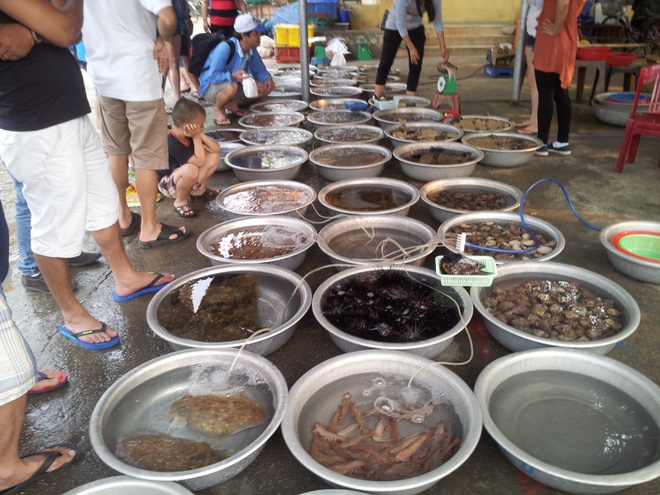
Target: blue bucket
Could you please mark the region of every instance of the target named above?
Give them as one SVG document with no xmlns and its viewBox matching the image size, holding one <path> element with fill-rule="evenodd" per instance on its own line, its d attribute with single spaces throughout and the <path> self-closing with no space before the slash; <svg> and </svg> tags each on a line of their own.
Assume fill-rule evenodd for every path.
<svg viewBox="0 0 660 495">
<path fill-rule="evenodd" d="M 348 10 L 339 10 L 338 12 L 339 22 L 344 23 L 350 23 L 350 11 Z"/>
</svg>

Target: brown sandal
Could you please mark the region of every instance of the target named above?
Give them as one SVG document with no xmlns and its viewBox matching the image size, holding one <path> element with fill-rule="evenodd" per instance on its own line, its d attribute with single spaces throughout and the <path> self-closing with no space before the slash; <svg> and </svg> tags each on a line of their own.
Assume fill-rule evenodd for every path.
<svg viewBox="0 0 660 495">
<path fill-rule="evenodd" d="M 196 213 L 186 202 L 186 204 L 179 206 L 175 206 L 175 209 L 180 216 L 180 217 L 184 218 L 188 218 L 193 217 L 197 215 L 197 211 Z"/>
</svg>

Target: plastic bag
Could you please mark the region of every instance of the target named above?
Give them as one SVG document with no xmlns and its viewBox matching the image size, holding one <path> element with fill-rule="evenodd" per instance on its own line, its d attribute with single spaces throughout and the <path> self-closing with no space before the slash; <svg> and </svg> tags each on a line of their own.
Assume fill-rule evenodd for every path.
<svg viewBox="0 0 660 495">
<path fill-rule="evenodd" d="M 242 83 L 243 87 L 243 92 L 246 98 L 256 98 L 258 95 L 258 90 L 257 85 L 255 79 L 251 76 L 246 77 L 248 78 L 243 79 Z"/>
</svg>

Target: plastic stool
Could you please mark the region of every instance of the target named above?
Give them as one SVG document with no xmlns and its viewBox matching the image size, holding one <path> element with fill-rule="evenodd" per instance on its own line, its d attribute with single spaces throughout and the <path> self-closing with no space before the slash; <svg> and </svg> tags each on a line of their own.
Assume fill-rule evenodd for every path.
<svg viewBox="0 0 660 495">
<path fill-rule="evenodd" d="M 458 93 L 452 94 L 447 95 L 447 94 L 436 93 L 434 97 L 432 105 L 435 110 L 443 110 L 450 109 L 456 111 L 460 114 L 461 108 L 460 100 L 460 96 Z"/>
</svg>

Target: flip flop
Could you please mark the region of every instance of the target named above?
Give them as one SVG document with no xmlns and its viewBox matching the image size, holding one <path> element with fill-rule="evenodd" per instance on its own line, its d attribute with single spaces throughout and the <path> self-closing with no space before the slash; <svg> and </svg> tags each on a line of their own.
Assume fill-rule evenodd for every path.
<svg viewBox="0 0 660 495">
<path fill-rule="evenodd" d="M 61 388 L 66 385 L 68 381 L 67 374 L 63 371 L 57 370 L 58 375 L 56 377 L 58 380 L 56 384 L 39 390 L 33 391 L 38 386 L 36 385 L 26 393 L 29 395 L 35 395 L 52 392 Z M 37 371 L 37 384 L 42 381 L 50 379 L 46 373 L 42 371 Z"/>
<path fill-rule="evenodd" d="M 141 215 L 135 212 L 131 212 L 131 222 L 129 226 L 125 229 L 121 229 L 121 234 L 123 238 L 129 236 L 134 235 L 139 228 L 141 221 Z"/>
<path fill-rule="evenodd" d="M 138 246 L 143 249 L 147 249 L 172 243 L 178 242 L 187 238 L 190 236 L 190 230 L 185 227 L 183 232 L 178 227 L 174 227 L 166 224 L 162 224 L 161 231 L 156 239 L 152 241 L 142 241 L 138 240 Z M 175 239 L 170 239 L 170 235 L 176 235 Z"/>
<path fill-rule="evenodd" d="M 20 493 L 28 487 L 44 479 L 46 479 L 64 469 L 68 467 L 82 456 L 82 450 L 76 445 L 65 442 L 47 448 L 47 449 L 24 456 L 22 458 L 30 457 L 36 455 L 45 455 L 44 460 L 37 470 L 25 481 L 9 489 L 0 492 L 0 495 L 12 495 Z M 72 460 L 65 464 L 51 471 L 47 471 L 57 457 L 63 455 L 58 452 L 50 450 L 55 447 L 63 447 L 75 451 L 76 454 Z"/>
<path fill-rule="evenodd" d="M 160 273 L 154 273 L 155 277 L 149 284 L 126 296 L 122 296 L 118 295 L 114 290 L 113 293 L 113 299 L 117 302 L 123 302 L 131 300 L 142 295 L 157 291 L 169 284 L 169 282 L 158 284 L 158 282 L 164 275 Z"/>
<path fill-rule="evenodd" d="M 196 216 L 197 214 L 190 206 L 190 205 L 186 203 L 186 204 L 178 206 L 174 206 L 175 209 L 179 216 L 183 218 L 190 218 Z"/>
<path fill-rule="evenodd" d="M 114 346 L 119 343 L 119 336 L 112 337 L 109 341 L 94 343 L 90 343 L 80 340 L 80 337 L 97 333 L 104 333 L 108 327 L 105 323 L 101 322 L 101 328 L 97 329 L 87 330 L 80 332 L 74 333 L 66 327 L 65 323 L 60 324 L 58 328 L 58 332 L 65 337 L 73 341 L 85 349 L 98 350 L 106 349 Z"/>
<path fill-rule="evenodd" d="M 227 118 L 223 119 L 214 119 L 214 123 L 219 126 L 222 126 L 231 124 L 231 120 Z"/>
<path fill-rule="evenodd" d="M 205 192 L 199 195 L 196 195 L 190 194 L 190 198 L 194 199 L 195 200 L 209 200 L 214 199 L 219 195 L 220 191 L 220 190 L 208 187 L 206 187 Z"/>
</svg>

